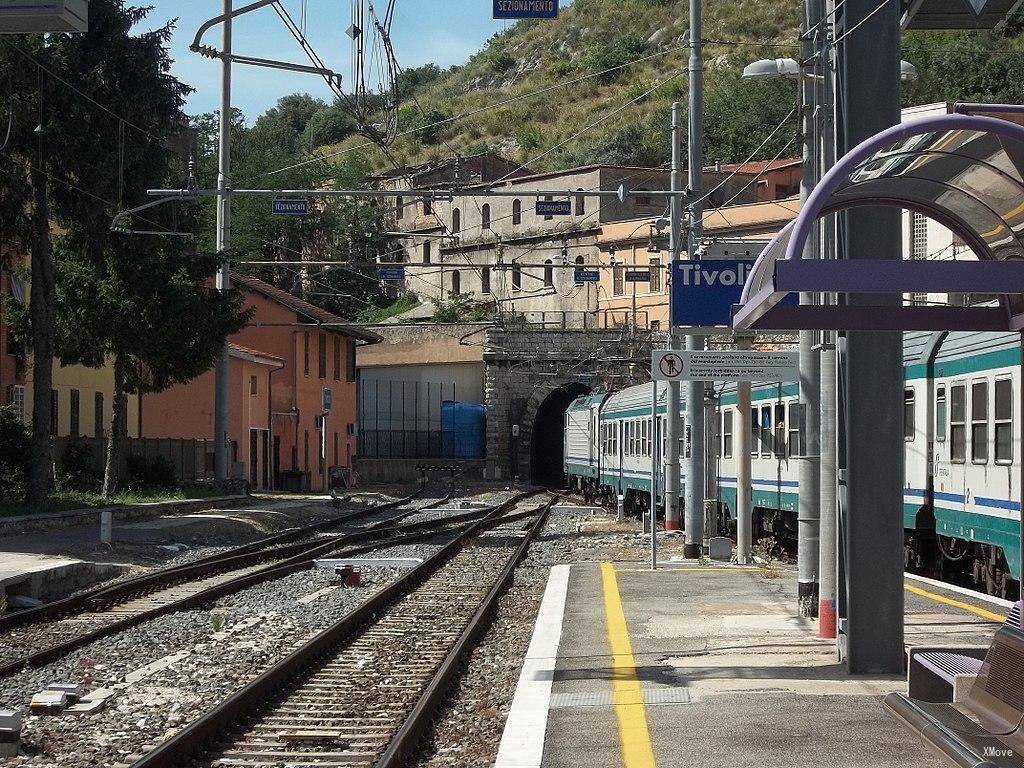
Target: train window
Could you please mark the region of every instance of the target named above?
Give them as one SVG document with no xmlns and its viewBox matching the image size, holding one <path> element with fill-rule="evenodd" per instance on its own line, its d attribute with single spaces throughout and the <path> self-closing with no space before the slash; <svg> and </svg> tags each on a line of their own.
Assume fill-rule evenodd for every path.
<svg viewBox="0 0 1024 768">
<path fill-rule="evenodd" d="M 966 459 L 966 390 L 965 385 L 960 384 L 951 386 L 950 395 L 950 437 L 951 443 L 950 454 L 952 463 L 964 463 Z"/>
<path fill-rule="evenodd" d="M 760 423 L 762 440 L 761 445 L 761 457 L 770 457 L 772 453 L 773 441 L 772 405 L 762 406 Z"/>
<path fill-rule="evenodd" d="M 915 419 L 916 413 L 915 406 L 916 400 L 914 388 L 907 388 L 904 392 L 904 410 L 903 427 L 904 439 L 909 442 L 914 440 L 916 428 Z"/>
<path fill-rule="evenodd" d="M 988 381 L 980 381 L 972 383 L 971 400 L 971 447 L 972 462 L 978 464 L 984 464 L 988 462 Z"/>
<path fill-rule="evenodd" d="M 1013 460 L 1013 388 L 1011 379 L 999 379 L 995 381 L 994 400 L 995 446 L 995 462 L 1002 464 L 1010 464 Z"/>
<path fill-rule="evenodd" d="M 800 439 L 801 435 L 801 406 L 799 402 L 795 401 L 788 404 L 788 455 L 791 457 L 798 456 L 802 456 L 804 452 Z"/>
<path fill-rule="evenodd" d="M 756 408 L 751 408 L 751 417 L 750 421 L 751 427 L 750 450 L 752 456 L 756 456 L 758 452 L 758 444 L 760 435 L 759 416 L 759 410 Z"/>
<path fill-rule="evenodd" d="M 727 408 L 722 415 L 722 456 L 725 458 L 732 458 L 733 452 L 733 411 Z"/>
<path fill-rule="evenodd" d="M 935 421 L 935 435 L 937 441 L 942 442 L 946 441 L 947 425 L 947 411 L 946 386 L 938 386 L 936 392 Z"/>
<path fill-rule="evenodd" d="M 774 452 L 777 457 L 783 457 L 786 453 L 786 446 L 785 442 L 786 436 L 786 430 L 785 407 L 782 403 L 775 404 L 775 411 L 774 424 L 775 428 L 774 443 Z"/>
</svg>

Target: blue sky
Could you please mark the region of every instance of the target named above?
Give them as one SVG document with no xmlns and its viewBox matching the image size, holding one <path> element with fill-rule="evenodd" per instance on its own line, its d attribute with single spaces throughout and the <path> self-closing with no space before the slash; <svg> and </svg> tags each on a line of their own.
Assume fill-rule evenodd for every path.
<svg viewBox="0 0 1024 768">
<path fill-rule="evenodd" d="M 432 62 L 444 68 L 465 62 L 490 36 L 510 23 L 491 19 L 491 0 L 397 0 L 392 36 L 396 57 L 404 69 Z M 222 0 L 139 0 L 134 4 L 155 6 L 144 27 L 157 27 L 176 17 L 179 23 L 172 42 L 175 76 L 197 89 L 188 102 L 189 113 L 215 111 L 219 102 L 219 63 L 187 50 L 200 24 L 221 12 Z M 234 71 L 233 104 L 244 111 L 250 122 L 285 94 L 304 91 L 329 101 L 330 92 L 319 77 L 238 65 Z M 343 74 L 345 84 L 351 84 L 351 40 L 344 34 L 351 22 L 351 0 L 307 0 L 308 17 L 307 37 L 328 66 Z M 237 53 L 304 63 L 304 55 L 270 6 L 235 21 L 234 46 Z M 291 15 L 298 21 L 303 0 L 283 0 Z M 220 46 L 220 27 L 209 30 L 203 42 Z M 376 0 L 381 13 L 388 0 Z M 235 8 L 245 5 L 248 0 L 235 0 Z"/>
</svg>

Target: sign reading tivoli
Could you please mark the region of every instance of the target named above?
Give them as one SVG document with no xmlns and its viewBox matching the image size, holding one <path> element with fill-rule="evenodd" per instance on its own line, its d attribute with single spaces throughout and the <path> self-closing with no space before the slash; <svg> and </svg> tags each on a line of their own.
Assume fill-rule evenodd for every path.
<svg viewBox="0 0 1024 768">
<path fill-rule="evenodd" d="M 533 18 L 554 19 L 558 17 L 559 4 L 557 0 L 493 0 L 493 19 L 529 19 Z"/>
</svg>

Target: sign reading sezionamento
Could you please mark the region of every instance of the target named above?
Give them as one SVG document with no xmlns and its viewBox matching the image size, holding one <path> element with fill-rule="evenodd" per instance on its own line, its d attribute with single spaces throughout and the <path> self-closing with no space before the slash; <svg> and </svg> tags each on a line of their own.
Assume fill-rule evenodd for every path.
<svg viewBox="0 0 1024 768">
<path fill-rule="evenodd" d="M 681 380 L 706 381 L 790 382 L 799 380 L 799 353 L 795 351 L 769 352 L 748 350 L 733 350 L 703 351 L 687 351 L 676 353 L 681 356 Z"/>
<path fill-rule="evenodd" d="M 535 208 L 536 215 L 541 216 L 567 216 L 572 214 L 572 206 L 571 201 L 565 200 L 537 200 Z"/>
<path fill-rule="evenodd" d="M 574 282 L 579 283 L 595 283 L 600 281 L 600 274 L 598 270 L 575 269 L 574 272 Z"/>
<path fill-rule="evenodd" d="M 272 213 L 276 215 L 290 215 L 303 216 L 309 214 L 309 201 L 304 199 L 276 199 L 272 201 Z"/>
<path fill-rule="evenodd" d="M 558 0 L 493 0 L 493 19 L 512 19 L 535 18 L 554 19 L 558 17 L 559 5 Z"/>
</svg>

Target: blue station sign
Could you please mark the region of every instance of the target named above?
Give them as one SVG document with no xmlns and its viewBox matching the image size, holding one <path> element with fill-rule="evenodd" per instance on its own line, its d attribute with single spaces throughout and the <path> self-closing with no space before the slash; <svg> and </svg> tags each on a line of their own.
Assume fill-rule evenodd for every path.
<svg viewBox="0 0 1024 768">
<path fill-rule="evenodd" d="M 730 326 L 732 305 L 739 303 L 748 273 L 754 262 L 749 259 L 716 259 L 703 261 L 677 261 L 672 264 L 672 324 L 677 326 L 701 327 Z"/>
<path fill-rule="evenodd" d="M 539 216 L 567 216 L 572 214 L 572 205 L 570 200 L 536 200 L 536 214 Z"/>
<path fill-rule="evenodd" d="M 493 0 L 493 19 L 554 19 L 558 17 L 559 5 L 558 0 Z"/>
<path fill-rule="evenodd" d="M 304 199 L 275 199 L 272 203 L 272 213 L 276 215 L 285 215 L 304 216 L 309 213 L 309 201 Z"/>
<path fill-rule="evenodd" d="M 600 274 L 598 270 L 575 269 L 574 272 L 574 283 L 596 283 L 600 281 Z"/>
<path fill-rule="evenodd" d="M 380 280 L 389 281 L 399 281 L 404 280 L 406 275 L 404 267 L 378 268 L 378 276 Z"/>
<path fill-rule="evenodd" d="M 647 270 L 629 270 L 625 272 L 625 282 L 633 283 L 640 282 L 651 282 L 651 272 Z"/>
</svg>

